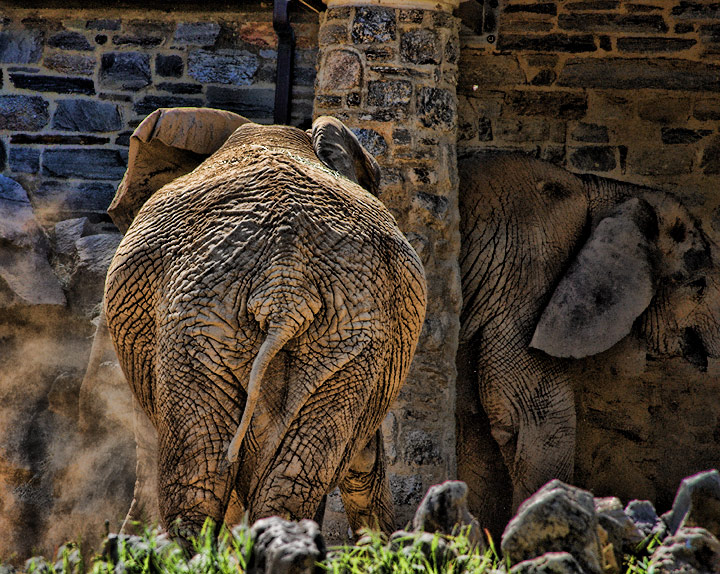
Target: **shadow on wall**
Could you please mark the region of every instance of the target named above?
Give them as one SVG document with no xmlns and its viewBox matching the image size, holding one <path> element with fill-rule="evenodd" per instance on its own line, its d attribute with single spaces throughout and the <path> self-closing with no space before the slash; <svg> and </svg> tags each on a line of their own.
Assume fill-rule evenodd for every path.
<svg viewBox="0 0 720 574">
<path fill-rule="evenodd" d="M 13 180 L 0 175 L 0 367 L 0 557 L 20 561 L 39 550 L 48 554 L 65 541 L 80 539 L 90 549 L 105 535 L 105 521 L 118 530 L 131 500 L 134 472 L 134 443 L 129 422 L 122 413 L 130 413 L 129 392 L 123 387 L 113 387 L 113 365 L 106 364 L 103 378 L 105 405 L 94 404 L 83 416 L 94 423 L 81 433 L 78 394 L 88 359 L 94 329 L 93 318 L 98 314 L 105 272 L 121 236 L 111 228 L 81 218 L 59 222 L 48 234 L 37 223 L 25 190 Z"/>
</svg>

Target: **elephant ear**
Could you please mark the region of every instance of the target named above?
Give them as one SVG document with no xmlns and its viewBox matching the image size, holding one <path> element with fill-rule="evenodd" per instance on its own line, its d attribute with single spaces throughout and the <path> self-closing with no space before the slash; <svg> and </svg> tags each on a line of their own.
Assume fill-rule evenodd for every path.
<svg viewBox="0 0 720 574">
<path fill-rule="evenodd" d="M 156 110 L 144 119 L 135 130 L 130 139 L 127 169 L 108 211 L 116 226 L 124 233 L 141 207 L 154 192 L 171 181 L 190 172 L 218 149 L 237 128 L 250 121 L 236 113 L 206 108 L 167 108 Z"/>
<path fill-rule="evenodd" d="M 646 201 L 635 198 L 621 204 L 598 224 L 557 286 L 536 327 L 530 346 L 557 357 L 584 357 L 607 350 L 629 333 L 635 320 L 650 304 L 655 292 L 654 252 L 657 233 L 657 221 L 654 212 Z"/>
<path fill-rule="evenodd" d="M 378 163 L 365 149 L 360 143 L 355 135 L 340 121 L 335 118 L 327 116 L 320 116 L 312 125 L 311 136 L 314 150 L 319 159 L 328 167 L 338 172 L 376 196 L 379 190 L 380 170 Z"/>
</svg>

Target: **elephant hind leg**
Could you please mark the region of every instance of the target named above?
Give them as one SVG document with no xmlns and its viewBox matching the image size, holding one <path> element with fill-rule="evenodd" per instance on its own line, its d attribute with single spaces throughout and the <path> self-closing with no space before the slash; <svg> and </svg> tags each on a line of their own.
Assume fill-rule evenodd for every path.
<svg viewBox="0 0 720 574">
<path fill-rule="evenodd" d="M 356 532 L 363 527 L 379 529 L 389 535 L 395 528 L 394 511 L 386 469 L 386 459 L 383 442 L 382 432 L 379 428 L 374 435 L 352 461 L 347 473 L 339 483 L 339 487 L 342 499 L 352 531 Z"/>
</svg>

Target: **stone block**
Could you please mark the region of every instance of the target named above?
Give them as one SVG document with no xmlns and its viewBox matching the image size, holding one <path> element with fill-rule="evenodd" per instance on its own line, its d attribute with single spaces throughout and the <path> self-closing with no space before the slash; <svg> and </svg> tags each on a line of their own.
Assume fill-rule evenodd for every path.
<svg viewBox="0 0 720 574">
<path fill-rule="evenodd" d="M 149 95 L 137 100 L 133 106 L 134 113 L 139 116 L 145 117 L 159 108 L 176 107 L 199 107 L 203 105 L 203 100 L 199 98 L 195 98 L 179 96 L 159 96 Z"/>
<path fill-rule="evenodd" d="M 601 32 L 640 33 L 664 33 L 668 31 L 668 27 L 661 15 L 629 14 L 631 15 L 608 13 L 588 13 L 584 14 L 570 13 L 564 13 L 557 18 L 560 29 L 584 31 L 595 33 Z"/>
<path fill-rule="evenodd" d="M 48 149 L 42 151 L 42 172 L 45 176 L 64 178 L 80 178 L 106 180 L 120 180 L 124 174 L 126 167 L 126 161 L 118 150 L 90 148 Z"/>
<path fill-rule="evenodd" d="M 395 108 L 401 106 L 406 106 L 410 103 L 413 89 L 412 82 L 405 80 L 394 80 L 390 81 L 374 81 L 368 82 L 368 105 L 386 108 Z"/>
<path fill-rule="evenodd" d="M 638 101 L 637 108 L 639 117 L 644 120 L 666 124 L 670 123 L 679 124 L 683 124 L 689 120 L 692 106 L 692 99 L 687 96 L 683 96 L 675 97 L 666 93 L 660 94 L 651 94 L 643 95 Z M 720 113 L 717 118 L 720 119 Z"/>
<path fill-rule="evenodd" d="M 503 34 L 499 37 L 498 44 L 498 49 L 502 50 L 513 51 L 564 52 L 574 53 L 593 52 L 597 50 L 595 40 L 593 36 L 589 34 L 585 35 L 572 35 L 557 33 L 549 34 Z"/>
<path fill-rule="evenodd" d="M 7 159 L 7 155 L 4 142 L 0 139 L 0 171 L 4 171 L 6 166 Z"/>
<path fill-rule="evenodd" d="M 355 13 L 351 29 L 351 39 L 354 44 L 366 44 L 379 43 L 393 41 L 396 39 L 397 26 L 394 9 L 374 6 L 366 6 L 364 7 L 357 7 Z"/>
<path fill-rule="evenodd" d="M 595 124 L 582 122 L 577 124 L 572 133 L 572 137 L 575 141 L 591 143 L 605 143 L 609 142 L 608 130 L 606 126 Z"/>
<path fill-rule="evenodd" d="M 343 23 L 339 24 L 326 25 L 322 27 L 319 32 L 318 42 L 322 46 L 334 44 L 343 44 L 347 43 L 348 37 L 348 28 L 347 24 Z"/>
<path fill-rule="evenodd" d="M 92 100 L 77 100 L 59 100 L 52 121 L 51 127 L 57 130 L 83 132 L 106 132 L 120 130 L 123 124 L 119 108 L 116 104 Z"/>
<path fill-rule="evenodd" d="M 266 22 L 252 22 L 241 26 L 238 33 L 240 39 L 243 43 L 248 44 L 262 48 L 276 48 L 278 43 L 277 36 L 273 28 L 272 23 Z"/>
<path fill-rule="evenodd" d="M 647 89 L 679 90 L 688 91 L 720 91 L 720 65 L 676 59 L 654 59 L 616 58 L 610 57 L 601 59 L 587 59 L 573 58 L 568 60 L 560 74 L 558 84 L 562 86 L 586 88 L 632 90 Z"/>
<path fill-rule="evenodd" d="M 326 56 L 322 68 L 322 84 L 326 89 L 333 90 L 347 90 L 359 88 L 362 81 L 363 73 L 363 67 L 359 57 L 356 53 L 348 50 L 341 49 L 329 51 Z"/>
<path fill-rule="evenodd" d="M 9 167 L 12 172 L 17 173 L 28 173 L 33 174 L 38 172 L 40 168 L 40 150 L 36 148 L 13 146 L 10 151 L 9 158 Z"/>
<path fill-rule="evenodd" d="M 94 212 L 105 213 L 113 198 L 116 188 L 116 184 L 103 181 L 97 181 L 73 183 L 63 180 L 46 179 L 40 185 L 34 195 L 39 207 L 49 213 L 51 218 L 57 218 L 58 213 L 64 211 L 74 213 L 83 213 Z"/>
<path fill-rule="evenodd" d="M 648 571 L 657 574 L 679 574 L 683 573 L 702 574 L 720 572 L 720 543 L 716 537 L 706 530 L 701 528 L 683 528 L 674 536 L 668 538 L 656 549 L 651 558 Z"/>
<path fill-rule="evenodd" d="M 606 146 L 587 146 L 573 149 L 569 155 L 569 159 L 570 165 L 574 168 L 582 171 L 603 172 L 612 171 L 617 165 L 616 157 L 614 148 Z"/>
<path fill-rule="evenodd" d="M 86 28 L 94 30 L 119 30 L 122 22 L 118 19 L 93 19 L 86 22 Z"/>
<path fill-rule="evenodd" d="M 520 4 L 508 4 L 503 7 L 503 12 L 507 14 L 512 13 L 540 14 L 547 15 L 557 15 L 557 7 L 555 2 L 535 2 L 528 4 L 524 3 Z"/>
<path fill-rule="evenodd" d="M 393 60 L 395 57 L 395 51 L 390 47 L 375 47 L 371 48 L 365 48 L 364 51 L 367 61 L 378 62 L 383 62 Z"/>
<path fill-rule="evenodd" d="M 39 96 L 11 95 L 0 95 L 0 130 L 23 131 L 39 131 L 49 122 L 48 102 Z"/>
<path fill-rule="evenodd" d="M 714 2 L 709 2 L 680 0 L 672 7 L 671 14 L 678 19 L 696 19 L 700 20 L 713 19 L 720 19 L 720 3 Z"/>
<path fill-rule="evenodd" d="M 560 119 L 578 119 L 583 117 L 587 110 L 587 97 L 583 92 L 535 90 L 515 90 L 507 93 L 505 99 L 505 106 L 515 114 L 523 116 L 547 116 Z"/>
<path fill-rule="evenodd" d="M 167 55 L 157 54 L 155 61 L 155 71 L 159 76 L 168 77 L 173 77 L 178 78 L 182 76 L 184 68 L 184 65 L 182 57 L 178 55 Z"/>
<path fill-rule="evenodd" d="M 525 76 L 520 67 L 516 55 L 490 54 L 484 52 L 472 50 L 464 50 L 460 59 L 459 70 L 458 93 L 469 94 L 478 89 L 482 90 L 521 85 L 525 83 Z"/>
<path fill-rule="evenodd" d="M 221 53 L 200 50 L 191 52 L 188 56 L 187 74 L 202 83 L 214 83 L 240 85 L 250 85 L 259 65 L 259 61 L 257 56 L 246 51 L 241 51 L 230 53 Z"/>
<path fill-rule="evenodd" d="M 10 74 L 10 78 L 13 84 L 16 88 L 29 90 L 37 92 L 50 92 L 67 94 L 71 93 L 91 95 L 95 94 L 94 83 L 92 79 L 85 78 L 54 76 L 49 76 L 38 74 L 28 74 L 16 72 Z"/>
<path fill-rule="evenodd" d="M 189 95 L 202 93 L 203 86 L 200 84 L 176 82 L 162 82 L 155 85 L 158 90 L 174 94 Z"/>
<path fill-rule="evenodd" d="M 47 134 L 13 134 L 11 137 L 11 144 L 23 144 L 52 146 L 61 145 L 103 145 L 109 143 L 109 138 L 105 137 L 86 135 L 69 135 Z"/>
<path fill-rule="evenodd" d="M 209 107 L 217 108 L 235 112 L 254 120 L 268 123 L 273 119 L 274 103 L 274 88 L 229 88 L 217 86 L 209 86 L 206 90 L 206 96 Z"/>
<path fill-rule="evenodd" d="M 133 46 L 139 48 L 151 48 L 158 47 L 163 44 L 164 38 L 160 36 L 127 35 L 126 35 L 113 36 L 112 44 L 119 47 L 128 46 Z"/>
<path fill-rule="evenodd" d="M 79 32 L 71 31 L 63 31 L 50 37 L 47 42 L 48 46 L 65 50 L 89 51 L 94 49 L 85 36 Z"/>
<path fill-rule="evenodd" d="M 402 61 L 420 65 L 429 64 L 439 64 L 442 58 L 440 43 L 436 32 L 422 28 L 407 32 L 401 35 L 400 46 L 400 55 Z"/>
<path fill-rule="evenodd" d="M 103 54 L 101 59 L 100 80 L 102 85 L 114 88 L 129 90 L 135 90 L 150 85 L 151 81 L 150 59 L 148 54 L 137 52 L 112 52 Z"/>
<path fill-rule="evenodd" d="M 42 54 L 43 45 L 43 36 L 42 32 L 35 30 L 7 30 L 0 33 L 0 63 L 21 64 L 35 63 L 39 62 Z"/>
<path fill-rule="evenodd" d="M 417 474 L 408 476 L 399 475 L 390 473 L 390 478 L 389 478 L 394 505 L 403 508 L 409 507 L 416 508 L 421 500 L 425 491 L 423 487 L 422 479 Z"/>
<path fill-rule="evenodd" d="M 209 21 L 207 22 L 183 22 L 178 24 L 173 37 L 173 44 L 180 46 L 213 46 L 220 32 L 220 25 L 216 22 Z"/>
<path fill-rule="evenodd" d="M 710 120 L 711 121 L 720 120 L 720 98 L 706 98 L 698 97 L 695 104 L 692 116 L 699 120 L 704 121 Z"/>
<path fill-rule="evenodd" d="M 416 107 L 418 116 L 422 125 L 429 128 L 438 128 L 448 130 L 454 129 L 457 115 L 455 94 L 449 90 L 436 88 L 422 87 L 417 96 L 417 103 Z"/>
<path fill-rule="evenodd" d="M 96 61 L 95 57 L 78 54 L 60 53 L 55 53 L 49 55 L 43 59 L 43 65 L 50 70 L 72 76 L 74 75 L 89 76 L 93 74 L 95 70 Z"/>
<path fill-rule="evenodd" d="M 521 143 L 539 141 L 547 141 L 550 131 L 549 123 L 544 118 L 532 117 L 525 117 L 523 118 L 500 118 L 496 120 L 494 134 L 496 140 L 517 143 Z"/>
<path fill-rule="evenodd" d="M 664 148 L 660 146 L 644 148 L 638 147 L 629 149 L 628 170 L 639 175 L 656 176 L 663 176 L 684 175 L 692 172 L 696 153 L 693 146 L 674 146 L 670 148 Z"/>
<path fill-rule="evenodd" d="M 366 128 L 360 128 L 352 130 L 365 149 L 371 154 L 376 157 L 381 156 L 386 153 L 388 149 L 388 145 L 384 138 L 381 134 L 374 130 Z"/>
<path fill-rule="evenodd" d="M 712 130 L 693 129 L 683 128 L 670 128 L 664 127 L 661 131 L 661 138 L 663 143 L 668 145 L 683 144 L 690 144 L 698 142 L 704 137 L 711 134 Z"/>
<path fill-rule="evenodd" d="M 698 42 L 694 39 L 688 38 L 649 37 L 626 37 L 617 39 L 617 47 L 620 52 L 654 53 L 675 52 L 686 50 L 691 48 Z"/>
</svg>

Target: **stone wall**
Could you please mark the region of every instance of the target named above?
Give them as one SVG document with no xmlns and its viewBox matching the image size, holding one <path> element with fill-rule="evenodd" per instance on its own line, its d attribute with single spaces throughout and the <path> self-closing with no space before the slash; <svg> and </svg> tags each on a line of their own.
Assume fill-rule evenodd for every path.
<svg viewBox="0 0 720 574">
<path fill-rule="evenodd" d="M 720 6 L 714 2 L 675 0 L 584 0 L 550 1 L 505 0 L 496 11 L 496 30 L 476 32 L 478 13 L 475 1 L 462 4 L 461 53 L 459 86 L 458 153 L 477 148 L 525 151 L 579 173 L 590 173 L 659 188 L 677 195 L 703 223 L 703 228 L 717 242 L 720 237 Z M 635 498 L 651 498 L 662 511 L 670 507 L 677 483 L 688 474 L 720 465 L 720 409 L 715 398 L 720 392 L 718 361 L 712 359 L 705 374 L 680 359 L 650 358 L 639 341 L 631 337 L 592 360 L 574 362 L 578 424 L 575 481 L 598 496 L 612 494 L 626 501 Z"/>
<path fill-rule="evenodd" d="M 675 0 L 594 0 L 529 2 L 525 0 L 505 0 L 499 10 L 496 43 L 463 27 L 459 88 L 459 145 L 461 149 L 476 147 L 526 150 L 577 172 L 589 172 L 679 192 L 684 201 L 707 215 L 715 233 L 720 231 L 720 195 L 715 192 L 720 171 L 720 137 L 717 130 L 720 117 L 720 9 L 716 3 Z"/>
<path fill-rule="evenodd" d="M 43 221 L 54 221 L 70 216 L 86 215 L 102 218 L 127 163 L 126 150 L 132 129 L 147 115 L 159 107 L 206 106 L 232 110 L 260 123 L 272 123 L 274 101 L 277 37 L 272 26 L 272 10 L 259 2 L 248 2 L 236 11 L 191 8 L 178 11 L 100 8 L 84 9 L 29 9 L 3 6 L 0 16 L 0 172 L 21 182 L 29 193 L 36 212 Z M 300 9 L 290 16 L 297 36 L 292 114 L 292 124 L 307 125 L 311 118 L 317 44 L 317 15 Z"/>
<path fill-rule="evenodd" d="M 455 357 L 459 327 L 460 289 L 458 262 L 459 244 L 456 151 L 457 100 L 455 92 L 458 56 L 458 21 L 450 14 L 442 11 L 370 6 L 329 8 L 321 18 L 315 115 L 330 114 L 347 123 L 382 166 L 381 199 L 388 207 L 423 261 L 428 284 L 428 308 L 423 330 L 409 377 L 383 427 L 390 464 L 390 478 L 395 500 L 398 526 L 406 523 L 429 486 L 455 475 L 454 439 Z"/>
</svg>

